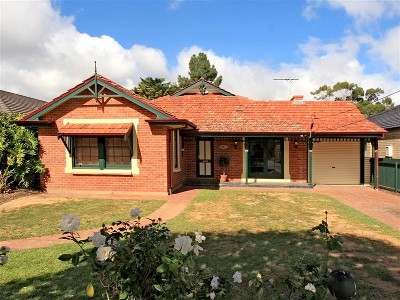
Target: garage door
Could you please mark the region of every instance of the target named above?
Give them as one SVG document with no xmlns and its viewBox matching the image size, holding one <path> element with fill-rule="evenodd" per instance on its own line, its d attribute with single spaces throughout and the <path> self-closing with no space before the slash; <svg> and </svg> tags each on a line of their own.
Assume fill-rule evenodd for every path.
<svg viewBox="0 0 400 300">
<path fill-rule="evenodd" d="M 314 144 L 313 153 L 313 183 L 320 184 L 360 184 L 360 142 L 358 141 L 344 142 L 323 141 Z"/>
</svg>

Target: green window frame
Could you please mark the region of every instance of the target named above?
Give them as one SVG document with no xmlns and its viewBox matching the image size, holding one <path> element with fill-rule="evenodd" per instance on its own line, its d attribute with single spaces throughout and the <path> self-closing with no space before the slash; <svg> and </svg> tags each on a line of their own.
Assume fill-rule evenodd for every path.
<svg viewBox="0 0 400 300">
<path fill-rule="evenodd" d="M 132 152 L 129 139 L 124 137 L 114 136 L 106 137 L 102 136 L 94 137 L 87 136 L 85 137 L 73 137 L 73 168 L 78 169 L 130 169 L 131 167 Z"/>
</svg>

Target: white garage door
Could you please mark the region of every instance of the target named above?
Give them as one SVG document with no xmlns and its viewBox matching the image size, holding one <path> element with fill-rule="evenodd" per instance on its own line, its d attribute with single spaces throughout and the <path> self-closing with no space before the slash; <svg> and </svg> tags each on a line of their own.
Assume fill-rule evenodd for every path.
<svg viewBox="0 0 400 300">
<path fill-rule="evenodd" d="M 313 153 L 313 183 L 320 184 L 360 184 L 360 142 L 358 141 L 345 142 L 322 141 L 314 144 Z"/>
</svg>

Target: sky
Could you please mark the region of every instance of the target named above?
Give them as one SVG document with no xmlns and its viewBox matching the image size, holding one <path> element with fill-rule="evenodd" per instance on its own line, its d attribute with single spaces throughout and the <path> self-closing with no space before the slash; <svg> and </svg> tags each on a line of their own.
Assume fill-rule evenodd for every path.
<svg viewBox="0 0 400 300">
<path fill-rule="evenodd" d="M 130 89 L 137 85 L 141 77 L 161 77 L 176 83 L 178 75 L 187 76 L 190 56 L 204 51 L 223 79 L 221 87 L 235 94 L 258 100 L 290 99 L 294 95 L 304 95 L 306 99 L 314 99 L 310 92 L 325 84 L 332 85 L 340 81 L 354 82 L 365 89 L 381 87 L 387 95 L 400 90 L 400 1 L 396 0 L 169 0 L 52 0 L 0 0 L 0 89 L 48 101 L 53 99 L 92 75 L 96 60 L 98 73 Z M 392 96 L 396 104 L 400 104 L 400 91 Z M 276 80 L 280 78 L 299 79 L 294 81 Z"/>
</svg>

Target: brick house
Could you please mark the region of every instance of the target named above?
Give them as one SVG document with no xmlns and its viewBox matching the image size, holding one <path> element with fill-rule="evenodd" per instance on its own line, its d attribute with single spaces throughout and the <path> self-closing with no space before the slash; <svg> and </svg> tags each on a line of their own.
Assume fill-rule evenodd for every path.
<svg viewBox="0 0 400 300">
<path fill-rule="evenodd" d="M 230 182 L 248 184 L 258 182 L 321 184 L 362 184 L 364 180 L 364 147 L 367 142 L 374 142 L 386 133 L 384 129 L 366 120 L 353 103 L 346 101 L 304 101 L 301 96 L 295 96 L 289 101 L 256 101 L 233 94 L 202 79 L 173 94 L 150 101 L 135 94 L 103 76 L 96 74 L 26 116 L 18 124 L 26 126 L 37 126 L 41 148 L 41 158 L 49 172 L 42 179 L 42 188 L 49 190 L 67 190 L 132 191 L 171 193 L 186 182 L 217 181 L 224 170 L 218 163 L 220 156 L 229 157 L 230 163 L 226 170 Z"/>
</svg>

